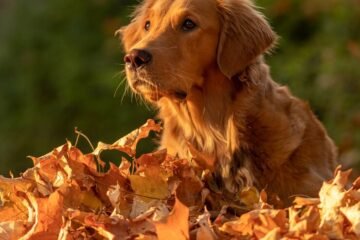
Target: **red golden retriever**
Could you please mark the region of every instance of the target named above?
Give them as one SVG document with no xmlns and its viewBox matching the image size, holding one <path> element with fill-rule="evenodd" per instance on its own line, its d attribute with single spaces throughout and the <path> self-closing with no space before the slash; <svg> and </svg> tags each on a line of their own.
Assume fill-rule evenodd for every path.
<svg viewBox="0 0 360 240">
<path fill-rule="evenodd" d="M 258 12 L 250 0 L 145 0 L 136 10 L 130 24 L 119 30 L 126 53 L 125 60 L 128 82 L 133 91 L 141 95 L 159 109 L 159 117 L 163 120 L 164 130 L 161 141 L 161 147 L 167 149 L 170 154 L 189 159 L 194 158 L 198 164 L 211 170 L 224 191 L 235 193 L 245 186 L 255 186 L 260 189 L 264 188 L 269 192 L 277 195 L 288 204 L 291 196 L 298 194 L 315 197 L 323 181 L 331 177 L 336 163 L 336 148 L 323 127 L 306 103 L 293 96 L 287 88 L 278 84 L 272 80 L 268 68 L 262 56 L 272 48 L 277 37 L 262 14 Z"/>
</svg>

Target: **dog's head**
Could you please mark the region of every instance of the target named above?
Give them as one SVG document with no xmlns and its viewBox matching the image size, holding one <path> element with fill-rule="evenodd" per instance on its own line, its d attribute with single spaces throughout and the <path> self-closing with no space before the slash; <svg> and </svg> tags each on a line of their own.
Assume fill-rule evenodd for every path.
<svg viewBox="0 0 360 240">
<path fill-rule="evenodd" d="M 126 72 L 129 84 L 133 90 L 140 93 L 153 102 L 164 96 L 183 100 L 193 86 L 202 86 L 209 72 L 218 71 L 230 79 L 238 74 L 255 59 L 269 49 L 277 37 L 262 15 L 257 12 L 249 0 L 146 0 L 136 9 L 132 22 L 119 30 L 126 54 L 124 60 L 126 64 Z"/>
</svg>

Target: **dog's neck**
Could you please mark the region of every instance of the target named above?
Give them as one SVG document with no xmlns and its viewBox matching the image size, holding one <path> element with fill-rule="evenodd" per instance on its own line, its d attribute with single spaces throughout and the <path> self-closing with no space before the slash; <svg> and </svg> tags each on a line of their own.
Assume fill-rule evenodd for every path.
<svg viewBox="0 0 360 240">
<path fill-rule="evenodd" d="M 257 59 L 259 60 L 249 66 L 240 74 L 232 79 L 228 79 L 218 69 L 213 67 L 207 72 L 203 74 L 203 82 L 202 86 L 193 86 L 188 95 L 185 101 L 174 101 L 164 97 L 158 104 L 160 109 L 159 116 L 164 122 L 165 135 L 172 135 L 172 138 L 176 138 L 177 143 L 162 143 L 163 146 L 167 147 L 170 153 L 178 154 L 182 157 L 189 157 L 189 154 L 183 149 L 187 149 L 186 144 L 191 143 L 198 149 L 209 154 L 218 153 L 215 155 L 230 158 L 237 149 L 239 138 L 238 133 L 239 123 L 233 121 L 234 115 L 239 111 L 246 115 L 248 106 L 253 106 L 249 102 L 256 101 L 258 89 L 263 88 L 268 76 L 268 69 L 261 69 L 266 65 L 262 63 L 262 58 Z M 243 99 L 240 101 L 234 101 L 238 99 Z M 164 137 L 168 140 L 170 137 Z M 238 105 L 241 101 L 241 106 Z"/>
<path fill-rule="evenodd" d="M 227 78 L 219 72 L 204 74 L 205 79 L 202 87 L 194 86 L 183 103 L 164 98 L 159 103 L 159 116 L 164 122 L 164 129 L 161 147 L 168 149 L 169 154 L 177 154 L 182 158 L 190 159 L 194 156 L 192 148 L 213 160 L 207 162 L 225 179 L 237 179 L 225 182 L 226 188 L 235 192 L 240 186 L 253 185 L 263 186 L 267 183 L 258 183 L 256 179 L 272 179 L 273 169 L 278 168 L 298 146 L 304 130 L 300 129 L 293 129 L 293 123 L 294 119 L 285 117 L 290 107 L 293 103 L 293 99 L 287 89 L 279 86 L 270 77 L 268 66 L 260 59 L 250 65 L 240 74 L 232 79 Z M 279 141 L 284 141 L 283 148 L 276 148 Z M 265 174 L 269 174 L 266 178 L 260 178 Z M 235 183 L 239 185 L 231 185 Z"/>
</svg>

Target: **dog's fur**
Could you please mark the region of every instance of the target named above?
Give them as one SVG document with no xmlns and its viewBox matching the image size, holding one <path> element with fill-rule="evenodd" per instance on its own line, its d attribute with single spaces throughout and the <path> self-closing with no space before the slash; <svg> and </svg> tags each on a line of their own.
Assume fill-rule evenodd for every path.
<svg viewBox="0 0 360 240">
<path fill-rule="evenodd" d="M 154 56 L 150 63 L 139 69 L 126 69 L 129 84 L 134 91 L 140 94 L 159 108 L 159 115 L 165 124 L 160 147 L 167 148 L 169 153 L 188 159 L 197 155 L 199 164 L 211 169 L 217 177 L 221 179 L 225 190 L 236 193 L 243 186 L 253 185 L 279 195 L 285 202 L 289 202 L 289 197 L 298 194 L 312 196 L 316 195 L 323 181 L 331 177 L 336 161 L 336 149 L 322 125 L 314 115 L 307 104 L 293 96 L 286 87 L 280 86 L 271 79 L 268 66 L 264 62 L 262 55 L 272 48 L 277 37 L 263 16 L 256 9 L 250 0 L 146 0 L 136 9 L 132 22 L 127 26 L 119 30 L 127 54 L 133 49 L 145 49 Z M 181 27 L 187 17 L 198 25 L 191 31 L 184 31 Z M 148 30 L 143 29 L 148 20 L 151 24 Z"/>
</svg>

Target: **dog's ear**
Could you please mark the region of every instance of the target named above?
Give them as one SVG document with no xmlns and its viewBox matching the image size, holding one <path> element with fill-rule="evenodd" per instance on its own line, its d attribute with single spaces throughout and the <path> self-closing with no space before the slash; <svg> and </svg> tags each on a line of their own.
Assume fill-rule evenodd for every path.
<svg viewBox="0 0 360 240">
<path fill-rule="evenodd" d="M 250 0 L 218 0 L 218 5 L 222 26 L 220 34 L 218 47 L 217 60 L 220 70 L 229 78 L 231 78 L 240 72 L 249 65 L 252 61 L 272 47 L 277 37 L 262 14 L 257 11 Z"/>
</svg>

